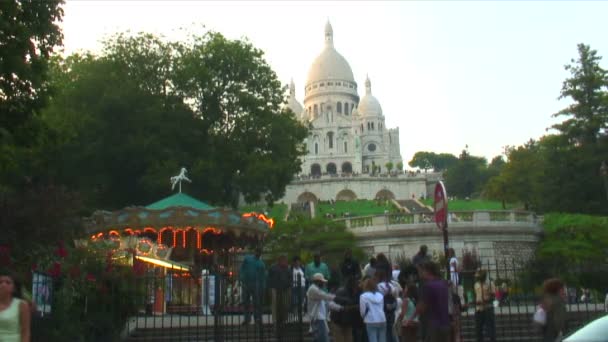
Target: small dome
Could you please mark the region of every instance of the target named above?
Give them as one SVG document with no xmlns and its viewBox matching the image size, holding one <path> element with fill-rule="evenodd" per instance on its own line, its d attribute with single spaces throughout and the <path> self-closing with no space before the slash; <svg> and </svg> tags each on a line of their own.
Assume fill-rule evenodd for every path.
<svg viewBox="0 0 608 342">
<path fill-rule="evenodd" d="M 287 107 L 289 108 L 295 113 L 296 117 L 300 118 L 303 114 L 304 110 L 303 106 L 299 103 L 295 97 L 295 85 L 293 81 L 294 80 L 291 80 L 289 97 L 287 103 Z"/>
<path fill-rule="evenodd" d="M 306 85 L 323 80 L 338 80 L 355 82 L 352 70 L 348 62 L 341 54 L 337 52 L 333 45 L 333 30 L 330 23 L 328 21 L 325 28 L 325 48 L 317 58 L 313 62 L 309 70 Z"/>
<path fill-rule="evenodd" d="M 360 101 L 358 107 L 358 111 L 361 116 L 382 116 L 382 109 L 380 104 L 378 100 L 372 95 L 371 90 L 371 82 L 367 76 L 365 83 L 366 91 L 365 95 Z"/>
</svg>

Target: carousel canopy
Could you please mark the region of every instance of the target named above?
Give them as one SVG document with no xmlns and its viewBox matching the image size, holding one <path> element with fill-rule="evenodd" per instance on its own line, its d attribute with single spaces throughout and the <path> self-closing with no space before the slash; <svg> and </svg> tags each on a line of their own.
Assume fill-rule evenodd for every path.
<svg viewBox="0 0 608 342">
<path fill-rule="evenodd" d="M 107 211 L 99 210 L 94 212 L 92 216 L 84 220 L 84 224 L 87 234 L 97 234 L 113 230 L 126 232 L 130 234 L 147 231 L 157 232 L 169 228 L 178 230 L 191 228 L 202 231 L 210 227 L 223 232 L 231 232 L 237 235 L 265 235 L 272 227 L 273 222 L 261 214 L 249 213 L 242 214 L 237 211 L 226 208 L 213 207 L 205 203 L 183 193 L 177 193 L 147 206 L 132 206 L 116 211 Z"/>
<path fill-rule="evenodd" d="M 151 204 L 145 207 L 148 209 L 159 210 L 166 209 L 170 207 L 188 207 L 197 209 L 202 210 L 211 210 L 215 208 L 205 203 L 183 193 L 177 193 L 173 195 Z"/>
</svg>

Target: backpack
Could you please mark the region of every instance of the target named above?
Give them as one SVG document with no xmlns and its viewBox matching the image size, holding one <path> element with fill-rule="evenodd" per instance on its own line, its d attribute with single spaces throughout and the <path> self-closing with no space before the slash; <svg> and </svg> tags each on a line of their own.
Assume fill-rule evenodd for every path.
<svg viewBox="0 0 608 342">
<path fill-rule="evenodd" d="M 392 292 L 392 288 L 389 282 L 386 282 L 387 286 L 387 291 L 384 295 L 384 306 L 383 304 L 385 314 L 394 314 L 397 308 L 397 301 L 395 297 Z"/>
</svg>

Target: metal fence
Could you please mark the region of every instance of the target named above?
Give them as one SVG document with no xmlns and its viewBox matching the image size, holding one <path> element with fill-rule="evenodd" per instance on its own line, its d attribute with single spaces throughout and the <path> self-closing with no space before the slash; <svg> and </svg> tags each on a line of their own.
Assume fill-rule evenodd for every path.
<svg viewBox="0 0 608 342">
<path fill-rule="evenodd" d="M 189 273 L 167 275 L 161 285 L 156 277 L 139 279 L 147 289 L 144 298 L 139 299 L 140 304 L 138 312 L 127 320 L 123 335 L 125 341 L 301 341 L 304 335 L 303 315 L 304 293 L 303 288 L 295 287 L 291 289 L 250 289 L 229 275 L 206 274 L 194 279 Z M 249 293 L 249 300 L 244 299 Z"/>
<path fill-rule="evenodd" d="M 478 269 L 486 270 L 488 278 L 487 282 L 493 290 L 491 308 L 494 324 L 494 328 L 497 341 L 541 341 L 541 328 L 532 323 L 532 317 L 542 299 L 542 279 L 537 279 L 542 270 L 533 269 L 528 263 L 512 259 L 501 261 L 495 264 L 481 263 Z M 598 292 L 593 296 L 589 296 L 590 291 L 585 299 L 581 297 L 583 291 L 565 283 L 567 296 L 566 305 L 567 314 L 564 335 L 568 335 L 592 320 L 606 314 L 603 294 Z M 460 272 L 458 292 L 461 300 L 461 310 L 459 318 L 460 334 L 462 341 L 477 341 L 477 327 L 475 305 L 475 296 L 474 287 L 476 270 Z M 484 337 L 489 340 L 490 331 L 484 328 Z"/>
<path fill-rule="evenodd" d="M 116 287 L 103 294 L 100 300 L 87 299 L 70 301 L 71 305 L 79 306 L 77 311 L 70 311 L 71 319 L 90 323 L 90 329 L 99 329 L 95 338 L 80 339 L 86 341 L 242 341 L 311 341 L 308 321 L 305 315 L 305 292 L 303 286 L 284 290 L 273 290 L 268 288 L 252 291 L 246 288 L 230 274 L 202 274 L 194 278 L 190 273 L 163 271 L 112 283 Z M 493 315 L 497 341 L 540 341 L 540 333 L 532 323 L 532 316 L 541 298 L 540 285 L 531 280 L 529 269 L 522 263 L 512 261 L 494 265 L 485 264 L 480 267 L 488 271 L 488 280 L 494 287 Z M 57 300 L 48 297 L 48 291 L 61 292 L 61 286 L 49 277 L 37 277 L 35 285 L 39 288 L 34 294 L 34 300 L 44 305 L 45 313 L 33 321 L 34 341 L 60 341 L 73 340 L 49 335 L 51 318 L 64 312 Z M 476 325 L 473 284 L 475 272 L 462 271 L 460 275 L 459 292 L 462 308 L 459 315 L 454 316 L 461 341 L 476 341 Z M 595 318 L 605 314 L 602 298 L 598 295 L 581 299 L 580 295 L 569 295 L 566 333 L 571 332 Z M 113 317 L 113 324 L 101 325 L 99 319 Z M 247 291 L 252 294 L 249 303 L 243 300 Z M 115 334 L 104 334 L 104 329 L 116 329 Z M 247 311 L 251 314 L 250 322 L 245 321 Z"/>
</svg>

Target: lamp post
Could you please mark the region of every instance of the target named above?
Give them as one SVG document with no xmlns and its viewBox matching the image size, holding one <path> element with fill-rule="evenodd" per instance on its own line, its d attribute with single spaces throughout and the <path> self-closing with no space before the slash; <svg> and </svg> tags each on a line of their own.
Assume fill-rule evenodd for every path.
<svg viewBox="0 0 608 342">
<path fill-rule="evenodd" d="M 601 176 L 603 180 L 606 193 L 606 197 L 608 200 L 608 167 L 606 163 L 606 161 L 602 161 L 602 163 L 600 167 L 600 176 Z"/>
</svg>

